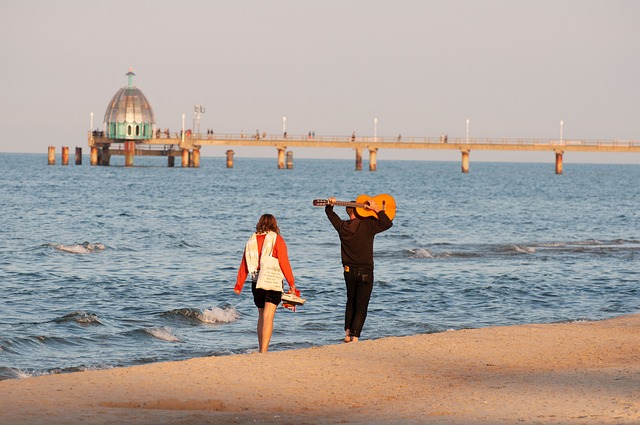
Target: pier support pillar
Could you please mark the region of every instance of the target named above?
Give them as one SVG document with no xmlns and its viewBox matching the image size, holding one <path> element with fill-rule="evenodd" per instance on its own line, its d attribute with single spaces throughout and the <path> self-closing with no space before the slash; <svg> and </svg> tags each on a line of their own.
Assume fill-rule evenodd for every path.
<svg viewBox="0 0 640 425">
<path fill-rule="evenodd" d="M 277 164 L 278 169 L 284 169 L 285 167 L 285 159 L 284 161 L 285 155 L 285 149 L 287 148 L 278 148 L 278 152 L 277 156 L 278 166 Z"/>
<path fill-rule="evenodd" d="M 377 154 L 378 148 L 370 148 L 369 151 L 370 155 L 369 160 L 369 170 L 372 171 L 376 171 L 377 169 Z"/>
<path fill-rule="evenodd" d="M 362 169 L 362 148 L 355 148 L 356 156 L 356 160 L 355 167 L 356 171 L 361 171 Z"/>
<path fill-rule="evenodd" d="M 55 147 L 53 146 L 49 146 L 48 149 L 48 165 L 55 165 Z"/>
<path fill-rule="evenodd" d="M 101 151 L 99 156 L 101 156 L 99 160 L 101 165 L 105 166 L 109 166 L 110 164 L 110 147 L 108 146 L 104 146 Z"/>
<path fill-rule="evenodd" d="M 291 151 L 287 151 L 286 154 L 286 169 L 293 169 L 293 152 Z"/>
<path fill-rule="evenodd" d="M 167 158 L 168 158 L 167 165 L 168 167 L 173 168 L 175 165 L 175 156 L 169 154 Z"/>
<path fill-rule="evenodd" d="M 555 154 L 555 174 L 560 175 L 563 173 L 563 151 L 556 151 Z"/>
<path fill-rule="evenodd" d="M 80 147 L 76 147 L 75 150 L 75 164 L 78 165 L 82 165 L 82 148 Z"/>
<path fill-rule="evenodd" d="M 130 167 L 134 165 L 135 147 L 135 142 L 133 141 L 125 141 L 124 144 L 125 161 L 125 165 L 126 167 Z"/>
<path fill-rule="evenodd" d="M 67 166 L 69 163 L 69 148 L 65 146 L 62 147 L 61 164 Z"/>
<path fill-rule="evenodd" d="M 185 168 L 189 167 L 189 161 L 190 159 L 189 150 L 185 148 L 182 149 L 181 161 L 181 165 L 184 169 Z"/>
<path fill-rule="evenodd" d="M 94 166 L 98 165 L 98 148 L 94 146 L 91 147 L 90 156 L 90 163 L 93 167 Z"/>
<path fill-rule="evenodd" d="M 461 150 L 462 158 L 462 173 L 468 173 L 469 171 L 469 156 L 470 150 Z"/>
<path fill-rule="evenodd" d="M 197 149 L 197 148 L 193 150 L 192 155 L 192 164 L 191 166 L 195 168 L 199 168 L 200 166 L 200 149 Z"/>
<path fill-rule="evenodd" d="M 234 152 L 233 150 L 227 150 L 226 153 L 226 168 L 233 168 L 234 164 L 234 158 L 233 160 Z"/>
</svg>

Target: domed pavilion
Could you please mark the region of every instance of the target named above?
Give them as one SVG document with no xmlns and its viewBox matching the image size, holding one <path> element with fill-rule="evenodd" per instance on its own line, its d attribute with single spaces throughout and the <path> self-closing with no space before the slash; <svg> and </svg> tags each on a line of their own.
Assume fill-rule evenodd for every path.
<svg viewBox="0 0 640 425">
<path fill-rule="evenodd" d="M 128 77 L 128 85 L 118 90 L 109 103 L 104 116 L 105 130 L 105 135 L 107 138 L 131 141 L 152 139 L 154 134 L 155 120 L 153 110 L 146 97 L 141 90 L 133 85 L 133 76 L 135 75 L 130 68 L 127 74 Z"/>
<path fill-rule="evenodd" d="M 184 132 L 184 113 L 183 117 L 183 128 L 179 136 L 177 132 L 172 138 L 168 129 L 163 132 L 158 131 L 155 127 L 155 119 L 153 110 L 148 100 L 141 90 L 133 85 L 133 78 L 134 74 L 130 68 L 127 74 L 128 80 L 128 85 L 119 89 L 109 102 L 104 117 L 104 131 L 90 130 L 88 137 L 89 145 L 91 149 L 91 165 L 98 165 L 109 166 L 111 156 L 116 155 L 124 155 L 124 166 L 133 166 L 135 156 L 166 156 L 169 168 L 174 166 L 176 156 L 181 157 L 183 167 L 199 167 L 201 143 L 200 139 L 191 137 L 190 132 Z M 93 126 L 93 114 L 91 128 Z"/>
</svg>

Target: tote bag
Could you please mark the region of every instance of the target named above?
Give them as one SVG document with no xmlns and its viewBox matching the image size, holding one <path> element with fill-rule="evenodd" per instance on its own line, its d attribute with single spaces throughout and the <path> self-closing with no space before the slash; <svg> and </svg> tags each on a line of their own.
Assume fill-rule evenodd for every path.
<svg viewBox="0 0 640 425">
<path fill-rule="evenodd" d="M 260 262 L 260 269 L 256 285 L 257 288 L 266 290 L 283 292 L 283 283 L 284 275 L 281 270 L 278 259 L 272 256 L 272 251 L 269 254 L 265 253 L 262 254 Z"/>
</svg>

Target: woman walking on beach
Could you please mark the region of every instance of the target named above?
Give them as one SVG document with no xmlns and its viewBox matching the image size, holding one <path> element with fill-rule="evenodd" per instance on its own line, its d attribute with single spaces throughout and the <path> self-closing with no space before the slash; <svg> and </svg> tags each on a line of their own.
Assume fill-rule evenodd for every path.
<svg viewBox="0 0 640 425">
<path fill-rule="evenodd" d="M 256 226 L 256 231 L 250 238 L 246 245 L 238 272 L 234 292 L 239 295 L 247 278 L 251 274 L 254 302 L 259 312 L 257 327 L 259 349 L 261 353 L 267 352 L 273 330 L 274 317 L 277 307 L 281 301 L 283 290 L 264 290 L 256 287 L 262 257 L 265 252 L 267 256 L 271 251 L 271 256 L 277 258 L 281 270 L 289 285 L 289 293 L 299 294 L 295 287 L 294 278 L 289 261 L 286 243 L 280 233 L 276 218 L 270 214 L 262 214 Z"/>
</svg>

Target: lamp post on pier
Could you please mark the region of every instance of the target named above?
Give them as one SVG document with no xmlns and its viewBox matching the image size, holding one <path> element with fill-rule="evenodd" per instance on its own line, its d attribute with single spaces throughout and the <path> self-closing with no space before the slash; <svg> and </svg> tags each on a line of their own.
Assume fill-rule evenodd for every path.
<svg viewBox="0 0 640 425">
<path fill-rule="evenodd" d="M 377 141 L 377 125 L 378 119 L 376 118 L 378 117 L 374 118 L 374 143 L 378 142 Z"/>
<path fill-rule="evenodd" d="M 560 144 L 561 144 L 565 143 L 563 141 L 563 120 L 561 120 L 560 123 Z"/>
<path fill-rule="evenodd" d="M 468 145 L 469 141 L 469 127 L 470 121 L 467 117 L 466 122 L 466 142 Z"/>
<path fill-rule="evenodd" d="M 185 113 L 183 113 L 182 116 L 182 124 L 181 135 L 181 139 L 182 143 L 184 143 L 185 137 Z"/>
</svg>

